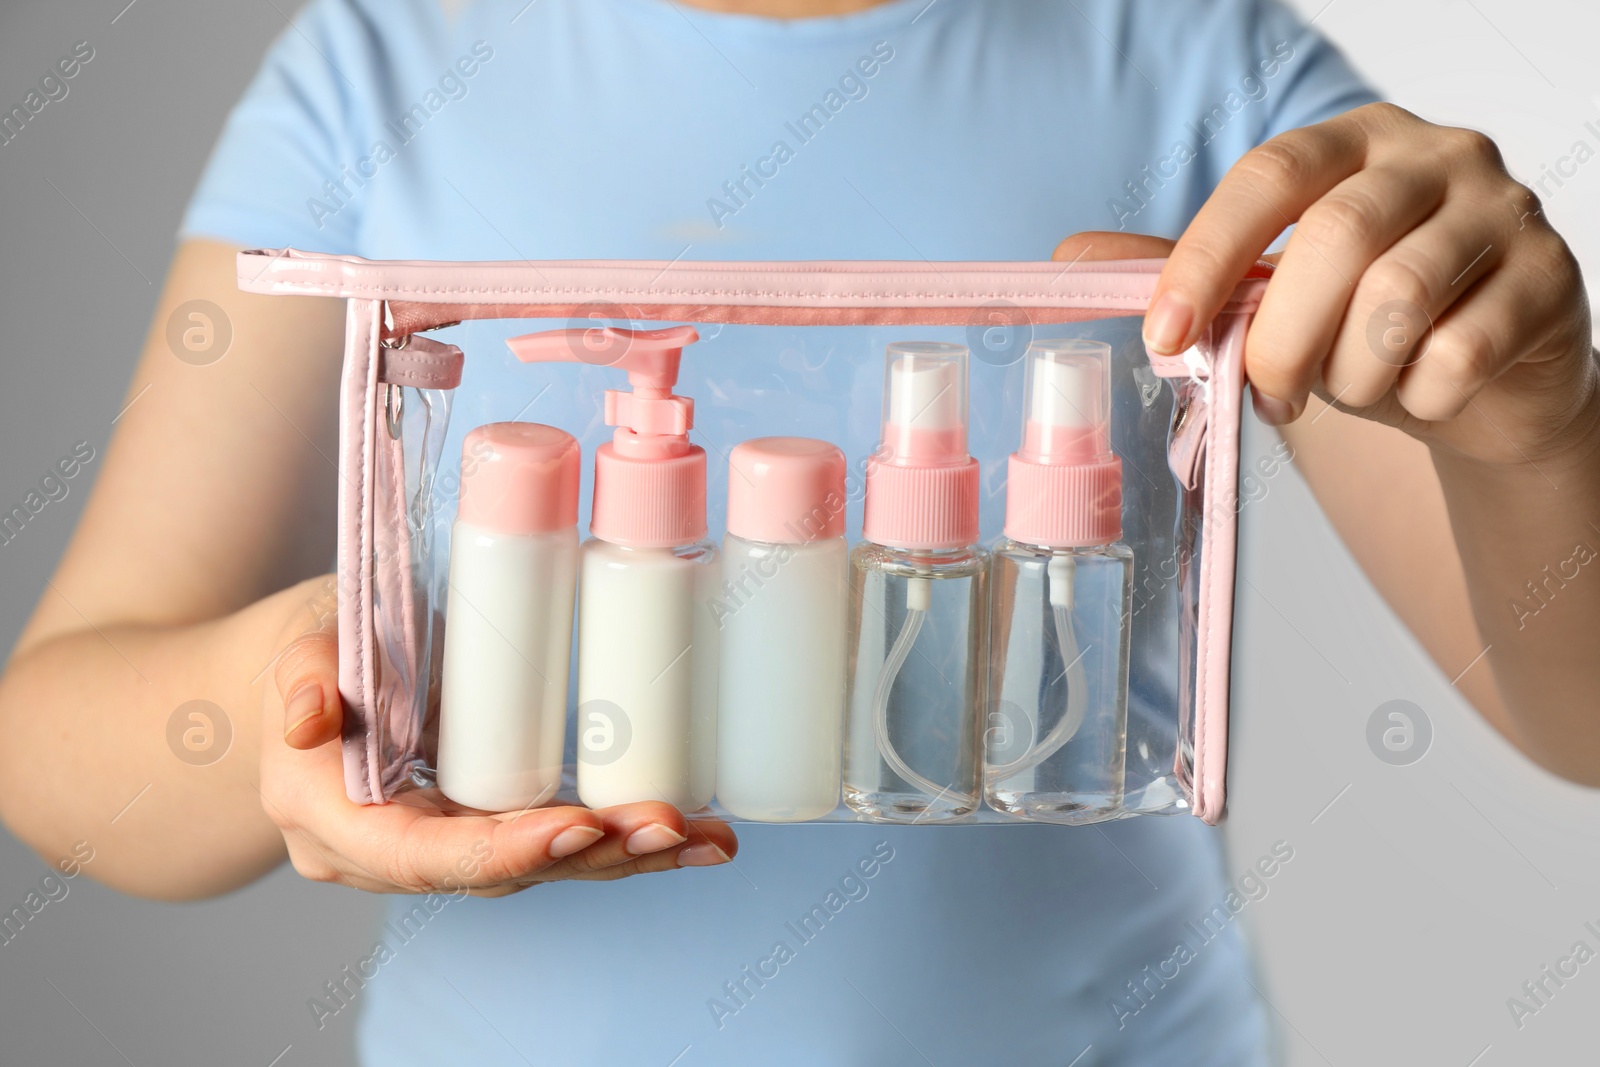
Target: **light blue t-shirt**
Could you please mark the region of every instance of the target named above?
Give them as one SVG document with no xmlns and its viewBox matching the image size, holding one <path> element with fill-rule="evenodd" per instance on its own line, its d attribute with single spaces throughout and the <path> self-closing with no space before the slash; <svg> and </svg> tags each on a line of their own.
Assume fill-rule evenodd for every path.
<svg viewBox="0 0 1600 1067">
<path fill-rule="evenodd" d="M 1373 98 L 1332 48 L 1269 0 L 896 0 L 854 15 L 788 22 L 707 12 L 656 0 L 314 0 L 284 33 L 231 118 L 185 218 L 183 233 L 243 243 L 406 259 L 1046 259 L 1060 238 L 1083 229 L 1120 229 L 1176 236 L 1236 157 L 1279 131 L 1321 120 Z M 735 863 L 604 884 L 550 884 L 504 900 L 456 900 L 435 911 L 397 897 L 379 976 L 357 992 L 363 1060 L 372 1064 L 763 1064 L 1237 1065 L 1268 1062 L 1268 1018 L 1252 988 L 1237 923 L 1206 923 L 1231 890 L 1216 831 L 1186 817 L 1132 819 L 1097 828 L 804 826 L 743 828 Z M 499 342 L 470 344 L 462 397 L 532 393 L 544 369 L 515 366 Z M 749 417 L 766 433 L 801 432 L 782 391 L 751 391 Z M 846 453 L 865 455 L 877 423 L 867 417 Z M 485 411 L 459 410 L 451 446 Z"/>
</svg>

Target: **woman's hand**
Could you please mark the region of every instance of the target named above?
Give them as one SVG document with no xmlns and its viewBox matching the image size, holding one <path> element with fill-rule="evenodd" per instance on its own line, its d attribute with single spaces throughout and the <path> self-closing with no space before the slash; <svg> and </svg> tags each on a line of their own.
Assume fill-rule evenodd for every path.
<svg viewBox="0 0 1600 1067">
<path fill-rule="evenodd" d="M 1280 136 L 1246 154 L 1227 174 L 1178 242 L 1114 233 L 1079 234 L 1056 248 L 1057 260 L 1169 256 L 1144 323 L 1145 344 L 1159 358 L 1192 346 L 1261 253 L 1291 223 L 1296 224 L 1251 325 L 1244 364 L 1258 416 L 1283 427 L 1295 461 L 1351 553 L 1442 670 L 1504 736 L 1542 765 L 1574 781 L 1600 786 L 1600 664 L 1591 647 L 1600 623 L 1600 583 L 1578 577 L 1600 554 L 1600 402 L 1588 304 L 1577 264 L 1530 190 L 1510 178 L 1493 143 L 1478 133 L 1429 124 L 1394 106 L 1377 104 Z M 1301 421 L 1313 393 L 1336 408 Z"/>
<path fill-rule="evenodd" d="M 1060 244 L 1054 259 L 1170 255 L 1146 318 L 1144 336 L 1151 353 L 1170 356 L 1193 344 L 1264 249 L 1291 223 L 1296 223 L 1246 341 L 1246 369 L 1258 415 L 1272 425 L 1299 419 L 1312 392 L 1340 408 L 1399 428 L 1438 449 L 1495 465 L 1535 462 L 1585 437 L 1599 417 L 1588 305 L 1578 266 L 1562 238 L 1549 226 L 1532 191 L 1510 178 L 1492 141 L 1477 132 L 1433 125 L 1393 105 L 1374 103 L 1315 126 L 1290 131 L 1250 151 L 1229 171 L 1177 243 L 1112 233 L 1082 233 Z"/>
<path fill-rule="evenodd" d="M 612 880 L 635 874 L 725 863 L 738 850 L 734 834 L 723 822 L 689 821 L 667 803 L 646 802 L 595 810 L 578 807 L 550 807 L 505 814 L 468 813 L 439 799 L 360 806 L 347 799 L 339 743 L 343 712 L 337 685 L 337 656 L 331 576 L 301 585 L 300 608 L 284 630 L 272 685 L 267 686 L 262 718 L 261 794 L 264 810 L 281 831 L 295 869 L 311 880 L 340 883 L 375 892 L 444 893 L 502 896 L 541 882 L 565 879 Z"/>
</svg>

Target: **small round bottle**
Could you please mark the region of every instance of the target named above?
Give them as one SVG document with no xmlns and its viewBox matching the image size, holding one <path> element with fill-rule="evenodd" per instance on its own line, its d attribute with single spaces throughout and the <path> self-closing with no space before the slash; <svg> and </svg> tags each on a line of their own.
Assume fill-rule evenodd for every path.
<svg viewBox="0 0 1600 1067">
<path fill-rule="evenodd" d="M 846 461 L 840 449 L 826 442 L 798 437 L 771 437 L 742 442 L 730 454 L 727 532 L 722 551 L 722 582 L 711 608 L 721 639 L 717 758 L 717 799 L 735 817 L 756 821 L 789 822 L 821 818 L 839 805 L 845 684 L 848 551 L 844 534 Z"/>
<path fill-rule="evenodd" d="M 1005 538 L 995 549 L 991 586 L 991 651 L 984 779 L 987 803 L 997 810 L 1030 819 L 1062 823 L 1090 823 L 1118 816 L 1123 795 L 1133 555 L 1121 542 L 1121 462 L 1110 449 L 1110 345 L 1091 340 L 1047 340 L 1030 344 L 1025 371 L 1025 415 L 1022 446 L 1009 460 Z"/>
<path fill-rule="evenodd" d="M 849 808 L 870 819 L 909 823 L 953 820 L 972 813 L 980 802 L 980 734 L 986 658 L 985 595 L 988 554 L 978 543 L 979 465 L 967 452 L 967 348 L 956 344 L 904 341 L 887 346 L 882 440 L 867 468 L 863 540 L 851 555 L 850 675 L 843 794 Z"/>
<path fill-rule="evenodd" d="M 453 527 L 442 671 L 437 782 L 444 795 L 457 803 L 487 811 L 515 811 L 545 802 L 558 790 L 561 779 L 577 553 L 579 447 L 573 436 L 551 426 L 508 421 L 477 427 L 465 437 L 458 517 Z"/>
</svg>

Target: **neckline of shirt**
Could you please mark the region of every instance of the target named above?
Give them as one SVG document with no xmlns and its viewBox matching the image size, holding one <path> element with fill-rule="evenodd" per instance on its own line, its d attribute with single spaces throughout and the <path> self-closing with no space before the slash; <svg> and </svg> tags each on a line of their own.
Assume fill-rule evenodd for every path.
<svg viewBox="0 0 1600 1067">
<path fill-rule="evenodd" d="M 876 6 L 848 14 L 790 19 L 710 10 L 691 6 L 675 0 L 608 0 L 615 8 L 675 26 L 679 31 L 719 43 L 767 46 L 824 45 L 897 29 L 918 30 L 971 0 L 889 0 Z"/>
</svg>

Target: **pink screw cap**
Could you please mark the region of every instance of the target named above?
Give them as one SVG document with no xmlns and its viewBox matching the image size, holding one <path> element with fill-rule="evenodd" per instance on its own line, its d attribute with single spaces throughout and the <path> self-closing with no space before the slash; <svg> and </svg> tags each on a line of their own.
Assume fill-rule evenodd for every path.
<svg viewBox="0 0 1600 1067">
<path fill-rule="evenodd" d="M 730 454 L 727 533 L 748 540 L 776 544 L 801 544 L 843 536 L 846 501 L 846 461 L 841 449 L 824 441 L 799 437 L 763 437 L 739 443 Z"/>
<path fill-rule="evenodd" d="M 552 426 L 526 422 L 500 422 L 479 426 L 467 434 L 464 443 L 458 520 L 493 532 L 511 535 L 527 535 L 569 528 L 577 524 L 580 457 L 580 446 L 570 434 Z"/>
<path fill-rule="evenodd" d="M 1121 463 L 1110 447 L 1110 346 L 1097 340 L 1036 340 L 1029 345 L 1025 375 L 1025 416 L 1022 447 L 1009 458 L 1005 535 L 1020 543 L 1053 548 L 1080 547 L 1115 542 L 1121 535 Z"/>
<path fill-rule="evenodd" d="M 863 536 L 869 541 L 897 548 L 937 551 L 964 547 L 977 541 L 979 530 L 979 465 L 967 452 L 967 400 L 968 348 L 958 344 L 931 342 L 900 342 L 887 346 L 884 416 L 880 448 L 868 462 Z"/>
</svg>

